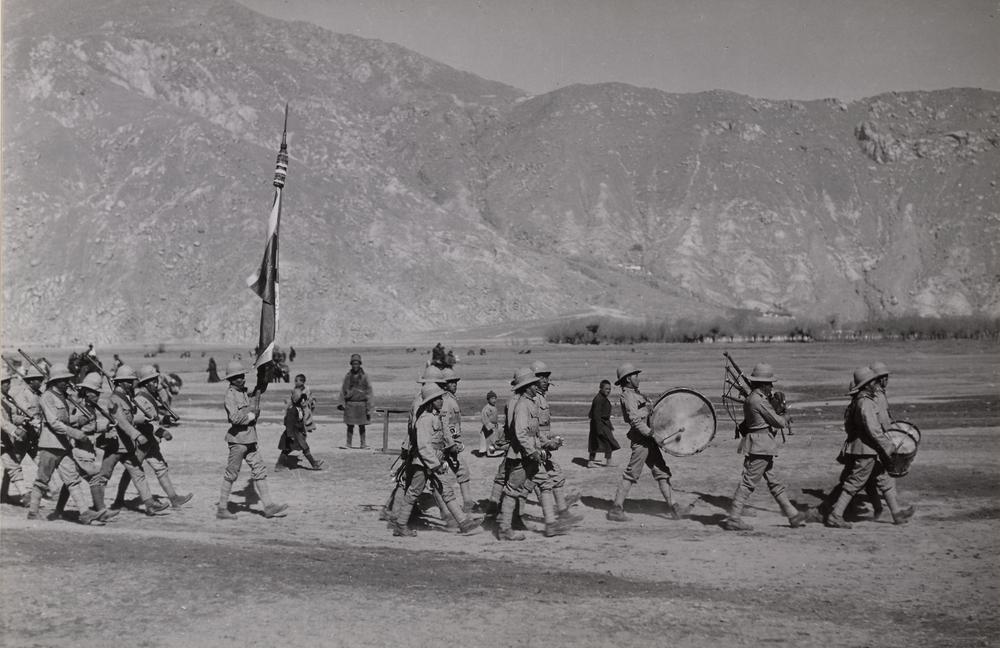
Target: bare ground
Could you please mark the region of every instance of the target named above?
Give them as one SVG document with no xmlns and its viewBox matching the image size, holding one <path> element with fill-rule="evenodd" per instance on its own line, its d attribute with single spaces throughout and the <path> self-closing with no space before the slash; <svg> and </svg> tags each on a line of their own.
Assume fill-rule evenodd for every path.
<svg viewBox="0 0 1000 648">
<path fill-rule="evenodd" d="M 376 514 L 388 491 L 392 454 L 343 450 L 343 433 L 331 400 L 351 350 L 303 350 L 291 369 L 306 372 L 320 399 L 319 431 L 311 438 L 316 454 L 328 461 L 329 470 L 273 473 L 268 477 L 277 496 L 291 505 L 287 518 L 265 520 L 242 474 L 232 501 L 239 518 L 231 523 L 213 518 L 225 455 L 222 386 L 204 384 L 205 357 L 179 361 L 175 352 L 159 358 L 163 370 L 180 372 L 186 384 L 176 408 L 185 421 L 165 449 L 179 489 L 196 495 L 185 509 L 152 519 L 129 509 L 105 527 L 85 527 L 66 521 L 27 522 L 20 507 L 0 506 L 3 646 L 269 646 L 288 643 L 305 645 L 628 646 L 1000 646 L 998 529 L 1000 480 L 997 348 L 981 344 L 751 346 L 729 348 L 747 369 L 760 359 L 774 363 L 795 411 L 794 431 L 776 465 L 799 507 L 813 505 L 836 482 L 844 393 L 854 365 L 880 358 L 896 370 L 889 385 L 895 415 L 918 424 L 925 437 L 910 475 L 898 481 L 902 498 L 917 505 L 917 516 L 905 527 L 862 519 L 849 531 L 813 525 L 791 530 L 766 492 L 755 494 L 754 531 L 733 534 L 718 528 L 741 471 L 729 420 L 717 400 L 721 387 L 721 347 L 675 345 L 616 348 L 489 348 L 485 357 L 460 355 L 461 391 L 469 438 L 486 389 L 501 390 L 517 365 L 541 358 L 554 370 L 554 428 L 568 440 L 559 455 L 585 521 L 568 535 L 547 539 L 530 530 L 524 543 L 501 543 L 489 532 L 467 538 L 443 530 L 433 507 L 416 520 L 417 538 L 393 538 Z M 656 486 L 646 475 L 631 493 L 625 524 L 605 520 L 621 468 L 585 469 L 587 407 L 599 381 L 624 359 L 644 368 L 642 389 L 652 394 L 680 385 L 695 387 L 716 401 L 720 428 L 712 447 L 695 457 L 670 459 L 679 499 L 688 512 L 681 521 L 666 520 Z M 382 405 L 406 406 L 425 356 L 399 349 L 363 350 Z M 269 390 L 262 433 L 265 458 L 274 461 L 284 384 Z M 497 460 L 470 457 L 476 496 L 486 498 Z M 540 510 L 532 503 L 526 511 L 529 526 L 540 530 Z M 390 450 L 398 446 L 402 427 L 390 425 Z M 209 350 L 222 367 L 233 351 Z M 380 425 L 369 436 L 381 445 Z"/>
</svg>

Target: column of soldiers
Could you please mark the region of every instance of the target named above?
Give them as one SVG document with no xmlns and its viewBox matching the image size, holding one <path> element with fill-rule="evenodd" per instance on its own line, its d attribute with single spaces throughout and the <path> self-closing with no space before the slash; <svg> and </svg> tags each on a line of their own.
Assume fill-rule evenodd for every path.
<svg viewBox="0 0 1000 648">
<path fill-rule="evenodd" d="M 57 513 L 69 498 L 76 504 L 80 524 L 103 524 L 115 518 L 131 481 L 148 516 L 183 507 L 193 496 L 176 492 L 161 445 L 173 437 L 160 423 L 177 419 L 163 399 L 161 373 L 149 364 L 138 371 L 119 363 L 112 377 L 99 370 L 86 374 L 77 386 L 67 366 L 56 363 L 45 373 L 34 363 L 22 373 L 2 373 L 2 460 L 5 475 L 1 495 L 28 507 L 28 519 L 39 519 L 40 503 L 56 473 L 63 484 Z M 890 371 L 881 363 L 856 369 L 844 418 L 847 438 L 838 459 L 844 466 L 838 484 L 819 507 L 802 512 L 793 505 L 774 467 L 788 421 L 770 397 L 777 378 L 771 365 L 759 363 L 747 378 L 750 390 L 743 405 L 740 452 L 745 455 L 742 474 L 722 527 L 728 530 L 751 530 L 742 516 L 762 478 L 792 528 L 816 521 L 833 528 L 851 528 L 844 517 L 856 495 L 867 494 L 878 519 L 883 498 L 895 524 L 906 524 L 915 508 L 900 504 L 894 479 L 886 471 L 895 448 L 886 432 L 892 421 L 885 391 Z M 525 540 L 518 514 L 533 493 L 542 509 L 545 538 L 565 534 L 583 519 L 570 511 L 578 496 L 566 494 L 564 471 L 554 457 L 564 440 L 552 434 L 548 400 L 551 372 L 542 361 L 516 370 L 502 420 L 491 445 L 503 451 L 485 510 L 485 520 L 495 520 L 500 540 Z M 478 505 L 471 495 L 468 461 L 464 451 L 457 388 L 460 378 L 452 367 L 428 366 L 418 381 L 420 388 L 412 403 L 395 486 L 381 514 L 395 536 L 415 536 L 408 523 L 420 494 L 429 487 L 444 520 L 465 535 L 481 531 L 479 520 L 470 515 Z M 283 516 L 288 506 L 272 500 L 265 466 L 258 449 L 259 394 L 247 390 L 242 364 L 236 359 L 226 369 L 229 455 L 216 512 L 219 519 L 236 518 L 229 508 L 230 490 L 245 462 L 268 518 Z M 672 474 L 650 428 L 652 401 L 638 390 L 641 370 L 626 362 L 617 369 L 621 415 L 629 426 L 630 456 L 606 517 L 624 523 L 627 495 L 647 466 L 656 480 L 672 520 L 682 517 L 672 492 Z M 105 506 L 105 489 L 119 463 L 125 468 L 113 506 Z M 37 463 L 36 479 L 28 488 L 20 464 L 29 456 Z M 156 477 L 167 498 L 154 497 L 145 475 L 147 465 Z M 22 383 L 17 391 L 11 389 L 14 376 Z M 112 390 L 107 394 L 102 374 Z"/>
</svg>

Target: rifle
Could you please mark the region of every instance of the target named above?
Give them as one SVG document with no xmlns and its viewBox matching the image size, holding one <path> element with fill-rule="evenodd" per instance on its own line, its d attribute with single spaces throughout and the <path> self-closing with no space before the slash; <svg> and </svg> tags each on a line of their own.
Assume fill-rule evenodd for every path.
<svg viewBox="0 0 1000 648">
<path fill-rule="evenodd" d="M 13 375 L 16 375 L 21 382 L 27 387 L 36 395 L 40 395 L 40 392 L 37 390 L 29 383 L 26 380 L 8 358 L 3 357 L 3 361 L 11 371 Z"/>
<path fill-rule="evenodd" d="M 179 422 L 180 418 L 160 397 L 156 390 L 152 389 L 148 389 L 147 391 L 155 402 L 156 405 L 164 410 L 170 416 Z"/>
<path fill-rule="evenodd" d="M 82 413 L 86 419 L 87 423 L 96 422 L 96 417 L 83 407 L 80 402 L 76 400 L 67 393 L 65 396 L 66 400 Z M 44 374 L 40 366 L 26 353 L 21 348 L 16 349 L 35 369 Z M 107 418 L 109 422 L 114 422 L 115 419 L 99 404 L 95 403 L 93 405 L 94 409 Z M 69 383 L 69 385 L 78 396 L 79 392 L 74 384 Z"/>
<path fill-rule="evenodd" d="M 112 391 L 114 391 L 113 377 L 106 372 L 101 365 L 94 360 L 90 355 L 84 355 L 84 359 L 95 369 L 104 377 Z"/>
</svg>

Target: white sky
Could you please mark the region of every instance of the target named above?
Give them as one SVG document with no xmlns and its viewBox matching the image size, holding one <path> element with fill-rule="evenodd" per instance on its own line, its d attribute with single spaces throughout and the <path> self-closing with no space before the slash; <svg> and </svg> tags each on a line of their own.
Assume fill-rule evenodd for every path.
<svg viewBox="0 0 1000 648">
<path fill-rule="evenodd" d="M 446 64 L 538 94 L 574 83 L 622 82 L 676 92 L 722 89 L 770 99 L 858 98 L 892 90 L 927 90 L 963 86 L 1000 90 L 1000 0 L 542 0 L 238 0 L 252 9 L 283 19 L 309 21 L 334 31 L 394 42 Z"/>
</svg>

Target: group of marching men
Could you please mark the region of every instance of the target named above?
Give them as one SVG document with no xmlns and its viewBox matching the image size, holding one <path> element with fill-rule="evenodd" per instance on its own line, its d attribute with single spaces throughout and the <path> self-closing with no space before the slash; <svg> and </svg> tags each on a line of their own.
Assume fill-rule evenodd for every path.
<svg viewBox="0 0 1000 648">
<path fill-rule="evenodd" d="M 143 366 L 138 373 L 129 365 L 119 364 L 112 375 L 105 373 L 99 364 L 78 383 L 66 364 L 57 363 L 47 366 L 31 361 L 23 373 L 11 371 L 5 365 L 2 376 L 2 461 L 5 474 L 0 496 L 11 497 L 10 490 L 20 503 L 28 508 L 27 519 L 38 519 L 41 500 L 48 492 L 53 475 L 57 472 L 63 484 L 56 506 L 56 515 L 60 515 L 70 497 L 79 509 L 79 523 L 100 525 L 116 517 L 124 503 L 130 481 L 139 494 L 146 515 L 164 514 L 168 508 L 180 508 L 192 499 L 192 494 L 179 494 L 173 484 L 160 442 L 173 439 L 169 427 L 178 422 L 167 403 L 172 385 L 151 365 Z M 119 463 L 125 467 L 112 507 L 106 506 L 105 489 Z M 37 466 L 35 481 L 29 490 L 25 488 L 21 464 L 30 456 Z M 155 498 L 146 479 L 145 465 L 153 471 L 167 499 Z M 15 375 L 21 383 L 17 392 L 10 389 Z M 90 499 L 85 494 L 83 481 L 90 487 Z"/>
<path fill-rule="evenodd" d="M 832 528 L 851 528 L 844 516 L 856 495 L 868 494 L 876 521 L 884 516 L 883 498 L 895 524 L 905 524 L 914 513 L 914 507 L 899 504 L 894 479 L 886 471 L 895 447 L 886 432 L 892 422 L 886 393 L 889 371 L 881 362 L 855 370 L 848 394 L 853 398 L 845 412 L 846 440 L 837 459 L 844 466 L 838 484 L 819 507 L 800 511 L 791 501 L 773 466 L 788 423 L 783 398 L 774 398 L 775 370 L 767 363 L 757 363 L 747 380 L 750 390 L 743 404 L 743 421 L 739 424 L 740 453 L 745 455 L 742 475 L 722 528 L 737 531 L 753 529 L 742 517 L 752 495 L 762 478 L 792 528 L 819 521 Z M 499 539 L 515 541 L 526 538 L 516 528 L 519 509 L 529 494 L 536 493 L 543 512 L 545 537 L 561 535 L 583 519 L 569 510 L 578 497 L 565 492 L 565 475 L 552 455 L 564 442 L 552 433 L 547 394 L 551 373 L 543 362 L 537 362 L 517 370 L 511 382 L 512 395 L 504 406 L 504 420 L 490 446 L 503 451 L 485 512 L 486 520 L 496 519 Z M 475 534 L 483 529 L 471 515 L 477 504 L 470 494 L 468 465 L 464 462 L 460 410 L 455 394 L 459 378 L 453 369 L 429 365 L 417 382 L 423 385 L 411 405 L 407 436 L 403 444 L 394 487 L 380 515 L 395 536 L 409 537 L 417 534 L 407 525 L 420 494 L 429 487 L 443 516 L 463 534 Z M 632 449 L 606 518 L 618 522 L 626 521 L 625 504 L 630 490 L 647 466 L 658 485 L 672 520 L 683 517 L 671 490 L 671 472 L 649 426 L 654 403 L 638 390 L 641 370 L 626 362 L 617 369 L 617 384 L 621 389 L 620 404 Z M 463 501 L 459 502 L 447 476 L 453 474 Z"/>
<path fill-rule="evenodd" d="M 105 488 L 119 462 L 125 467 L 115 504 L 122 505 L 129 480 L 134 484 L 148 516 L 189 503 L 193 495 L 176 493 L 160 443 L 173 438 L 166 426 L 178 421 L 169 406 L 169 385 L 152 364 L 136 371 L 121 363 L 111 376 L 98 368 L 76 385 L 66 365 L 52 364 L 46 372 L 34 362 L 22 373 L 2 373 L 3 496 L 12 488 L 32 519 L 38 519 L 40 503 L 56 471 L 64 484 L 57 513 L 68 497 L 74 499 L 82 524 L 102 524 L 117 515 L 119 506 L 105 504 Z M 778 436 L 787 426 L 784 409 L 771 395 L 776 378 L 771 366 L 760 362 L 746 379 L 751 389 L 743 405 L 740 451 L 745 457 L 742 476 L 723 526 L 726 530 L 750 530 L 743 518 L 744 510 L 762 478 L 792 527 L 818 521 L 835 528 L 851 528 L 844 515 L 856 495 L 868 493 L 876 520 L 883 515 L 883 498 L 895 524 L 905 524 L 915 510 L 899 503 L 894 479 L 886 472 L 894 447 L 886 432 L 892 422 L 885 390 L 890 371 L 881 363 L 856 369 L 848 394 L 853 397 L 845 412 L 846 440 L 838 459 L 844 466 L 838 485 L 818 508 L 800 512 L 789 499 L 773 465 L 780 446 Z M 515 371 L 508 400 L 491 446 L 502 453 L 484 516 L 497 521 L 500 540 L 524 540 L 517 528 L 519 510 L 532 492 L 542 507 L 545 537 L 563 535 L 584 518 L 570 511 L 579 496 L 566 492 L 564 472 L 552 454 L 563 445 L 563 438 L 552 434 L 548 395 L 551 372 L 542 361 Z M 417 382 L 422 386 L 412 403 L 394 486 L 380 516 L 396 536 L 414 536 L 408 523 L 419 496 L 429 487 L 442 513 L 461 534 L 479 533 L 483 526 L 471 515 L 478 504 L 471 494 L 469 465 L 463 456 L 461 413 L 456 394 L 459 377 L 453 368 L 429 364 Z M 288 506 L 273 501 L 267 483 L 267 470 L 258 448 L 259 393 L 248 391 L 243 366 L 236 359 L 227 366 L 225 405 L 229 426 L 226 436 L 229 452 L 216 513 L 219 519 L 235 519 L 229 508 L 230 490 L 245 462 L 267 518 L 284 516 Z M 681 519 L 671 488 L 671 472 L 649 426 L 654 402 L 639 391 L 639 369 L 627 362 L 618 368 L 616 384 L 621 388 L 620 404 L 632 450 L 606 519 L 627 521 L 624 508 L 629 491 L 647 466 L 657 482 L 671 518 Z M 30 491 L 25 488 L 20 464 L 29 455 L 35 460 L 38 473 Z M 167 498 L 153 497 L 143 466 L 150 466 Z M 89 483 L 92 506 L 88 504 L 82 481 Z M 10 393 L 14 376 L 22 383 L 18 392 Z M 457 482 L 461 503 L 449 482 Z M 111 400 L 102 400 L 107 382 Z"/>
</svg>

